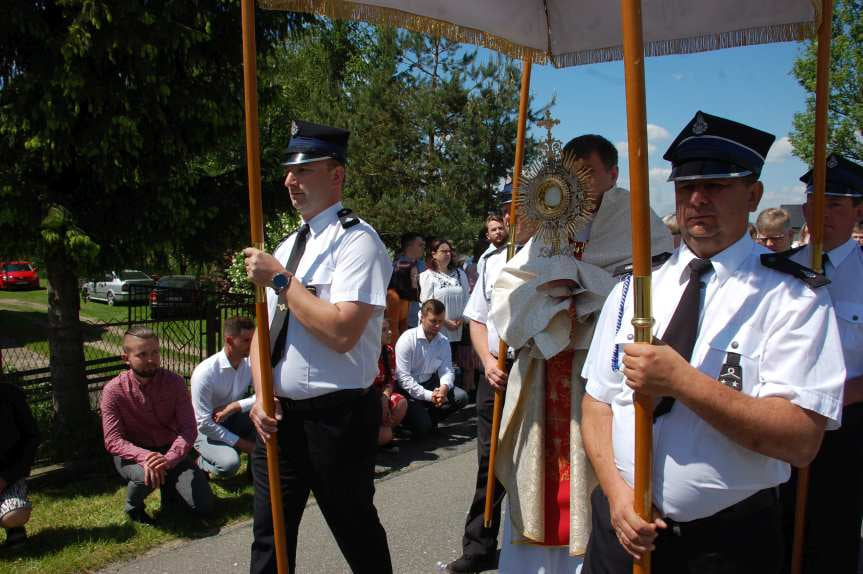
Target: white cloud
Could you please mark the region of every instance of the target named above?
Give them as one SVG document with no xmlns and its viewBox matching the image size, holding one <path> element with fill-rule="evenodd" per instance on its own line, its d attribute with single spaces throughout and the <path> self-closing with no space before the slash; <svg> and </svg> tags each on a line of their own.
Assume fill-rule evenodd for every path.
<svg viewBox="0 0 863 574">
<path fill-rule="evenodd" d="M 647 137 L 649 141 L 659 141 L 667 139 L 671 136 L 667 129 L 661 126 L 653 124 L 647 123 Z"/>
<path fill-rule="evenodd" d="M 790 140 L 788 136 L 784 136 L 774 142 L 769 151 L 766 160 L 769 163 L 782 163 L 791 157 L 793 149 Z"/>
<path fill-rule="evenodd" d="M 624 163 L 622 162 L 628 161 L 628 142 L 624 141 L 621 141 L 614 144 L 618 151 L 619 159 L 619 163 Z M 648 142 L 647 149 L 649 154 L 653 153 L 656 149 L 656 146 Z"/>
<path fill-rule="evenodd" d="M 663 168 L 655 167 L 649 169 L 649 177 L 652 182 L 663 183 L 667 183 L 667 180 L 671 173 L 671 168 Z"/>
</svg>

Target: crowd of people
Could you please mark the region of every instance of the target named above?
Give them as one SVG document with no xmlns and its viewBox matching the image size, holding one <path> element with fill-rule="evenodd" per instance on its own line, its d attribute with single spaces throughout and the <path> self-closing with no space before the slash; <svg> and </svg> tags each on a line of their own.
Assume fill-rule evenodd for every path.
<svg viewBox="0 0 863 574">
<path fill-rule="evenodd" d="M 104 386 L 101 403 L 105 446 L 127 486 L 125 510 L 130 520 L 152 524 L 143 500 L 159 487 L 163 505 L 180 504 L 205 517 L 215 506 L 209 480 L 237 473 L 244 452 L 255 489 L 251 573 L 275 572 L 277 562 L 266 443 L 278 448 L 288 567 L 294 573 L 299 525 L 310 493 L 314 496 L 352 572 L 392 573 L 387 536 L 374 504 L 374 456 L 403 429 L 410 439 L 422 439 L 474 397 L 477 417 L 477 473 L 459 558 L 444 566 L 452 574 L 498 569 L 504 573 L 626 573 L 649 552 L 654 572 L 788 572 L 797 472 L 791 468 L 811 465 L 804 572 L 852 572 L 856 569 L 863 504 L 863 354 L 863 304 L 859 288 L 863 275 L 863 167 L 832 153 L 828 159 L 822 274 L 809 269 L 813 249 L 803 228 L 796 239 L 787 210 L 767 208 L 750 224 L 764 190 L 759 176 L 775 136 L 731 120 L 698 111 L 663 156 L 670 162 L 677 211 L 663 219 L 650 211 L 654 344 L 637 342 L 636 326 L 645 323 L 634 298 L 651 292 L 633 275 L 629 192 L 617 185 L 618 157 L 614 145 L 599 135 L 581 135 L 564 145 L 563 155 L 589 170 L 590 221 L 553 251 L 527 220 L 513 240 L 517 253 L 507 260 L 507 190 L 503 190 L 501 212 L 485 219 L 486 246 L 461 265 L 450 240 L 405 233 L 395 258 L 390 257 L 373 228 L 341 205 L 349 133 L 326 126 L 295 121 L 286 159 L 285 186 L 304 223 L 270 254 L 251 247 L 243 251 L 249 279 L 268 293 L 270 357 L 260 356 L 254 322 L 236 316 L 225 323 L 223 349 L 195 368 L 189 393 L 181 377 L 160 367 L 159 340 L 150 328 L 132 327 L 123 337 L 123 357 L 130 368 Z M 2 385 L 0 449 L 0 521 L 12 543 L 22 542 L 29 511 L 24 480 L 39 437 L 19 390 Z M 635 392 L 653 400 L 653 513 L 645 519 L 634 511 Z M 268 359 L 273 367 L 276 411 L 269 414 L 263 405 L 259 365 Z M 490 527 L 484 521 L 491 442 L 499 439 Z M 815 210 L 811 171 L 800 178 L 808 186 L 803 216 L 811 228 Z M 496 394 L 503 404 L 499 437 L 490 434 Z"/>
</svg>

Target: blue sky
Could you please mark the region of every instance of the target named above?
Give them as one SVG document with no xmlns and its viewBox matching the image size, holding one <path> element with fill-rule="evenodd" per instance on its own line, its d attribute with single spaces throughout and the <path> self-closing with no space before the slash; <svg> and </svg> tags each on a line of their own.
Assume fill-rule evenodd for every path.
<svg viewBox="0 0 863 574">
<path fill-rule="evenodd" d="M 781 43 L 730 49 L 688 55 L 647 58 L 645 71 L 648 126 L 651 205 L 661 215 L 673 211 L 673 186 L 666 181 L 670 166 L 662 157 L 669 144 L 698 110 L 732 119 L 774 134 L 776 138 L 762 174 L 766 190 L 759 209 L 787 204 L 802 203 L 804 187 L 797 179 L 809 168 L 791 153 L 788 135 L 791 130 L 793 114 L 804 110 L 806 94 L 791 73 L 792 65 L 803 44 Z M 622 61 L 562 69 L 534 65 L 531 83 L 534 107 L 544 105 L 556 95 L 557 102 L 550 113 L 561 122 L 554 130 L 555 138 L 564 142 L 582 133 L 599 133 L 615 143 L 621 153 L 619 185 L 628 187 L 628 159 L 625 153 L 626 131 L 624 73 Z M 531 132 L 535 137 L 545 137 L 544 129 L 532 125 Z"/>
</svg>

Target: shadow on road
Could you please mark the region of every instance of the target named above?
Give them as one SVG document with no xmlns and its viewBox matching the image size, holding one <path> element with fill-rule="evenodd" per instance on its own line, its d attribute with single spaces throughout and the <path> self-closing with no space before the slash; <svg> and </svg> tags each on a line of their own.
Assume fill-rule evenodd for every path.
<svg viewBox="0 0 863 574">
<path fill-rule="evenodd" d="M 438 431 L 422 440 L 413 440 L 410 436 L 410 432 L 397 429 L 393 448 L 380 448 L 377 456 L 375 474 L 378 479 L 410 467 L 422 466 L 423 464 L 443 459 L 462 452 L 471 445 L 476 437 L 476 425 L 475 404 L 470 404 L 439 424 Z"/>
</svg>

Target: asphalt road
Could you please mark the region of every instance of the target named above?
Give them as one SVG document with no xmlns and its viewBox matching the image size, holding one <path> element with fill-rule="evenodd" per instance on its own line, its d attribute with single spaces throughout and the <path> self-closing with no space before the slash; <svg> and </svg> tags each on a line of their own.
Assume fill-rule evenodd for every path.
<svg viewBox="0 0 863 574">
<path fill-rule="evenodd" d="M 438 572 L 437 562 L 452 560 L 460 554 L 462 533 L 466 512 L 474 491 L 476 460 L 472 408 L 461 413 L 435 437 L 421 445 L 402 440 L 398 454 L 379 457 L 376 505 L 387 534 L 395 572 L 403 574 L 432 574 Z M 228 574 L 249 572 L 251 524 L 247 521 L 226 528 L 212 537 L 168 545 L 130 562 L 114 565 L 102 571 L 106 574 L 173 574 L 177 573 Z M 316 505 L 311 501 L 303 517 L 298 545 L 298 573 L 345 573 L 350 572 Z"/>
</svg>

